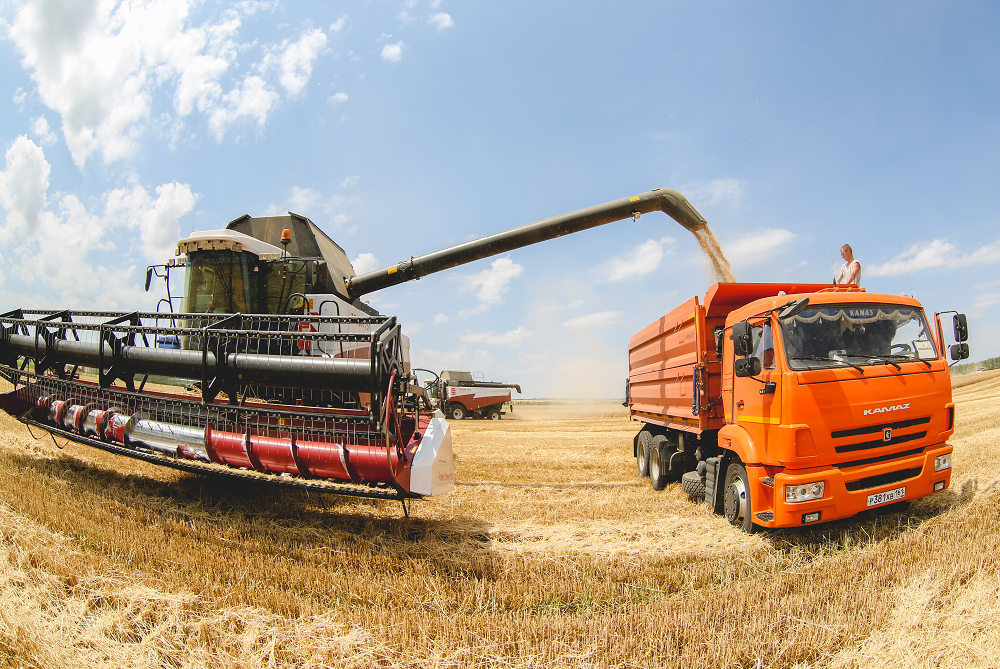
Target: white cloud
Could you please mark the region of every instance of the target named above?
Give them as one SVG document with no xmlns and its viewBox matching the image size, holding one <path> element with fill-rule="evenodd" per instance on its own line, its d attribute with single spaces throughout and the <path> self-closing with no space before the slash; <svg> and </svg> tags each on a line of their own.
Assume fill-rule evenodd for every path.
<svg viewBox="0 0 1000 669">
<path fill-rule="evenodd" d="M 345 26 L 348 15 L 344 14 L 336 21 L 330 26 L 329 30 L 332 32 L 339 33 L 343 28 Z"/>
<path fill-rule="evenodd" d="M 445 13 L 438 13 L 432 15 L 428 18 L 428 22 L 436 27 L 436 31 L 440 32 L 445 29 L 452 27 L 455 24 L 449 14 Z"/>
<path fill-rule="evenodd" d="M 624 312 L 618 311 L 605 311 L 591 314 L 566 321 L 562 323 L 563 326 L 575 328 L 593 328 L 605 326 L 619 322 Z"/>
<path fill-rule="evenodd" d="M 41 148 L 22 135 L 16 138 L 6 153 L 6 171 L 0 173 L 0 202 L 7 211 L 6 221 L 0 232 L 0 242 L 6 247 L 14 244 L 32 240 L 36 235 L 40 226 L 40 218 L 47 205 L 46 197 L 51 169 Z"/>
<path fill-rule="evenodd" d="M 57 140 L 56 135 L 51 131 L 47 120 L 43 115 L 33 120 L 32 125 L 32 132 L 37 138 L 38 136 L 42 145 L 53 145 Z"/>
<path fill-rule="evenodd" d="M 447 322 L 450 318 L 448 316 L 442 313 L 438 313 L 434 318 L 435 324 L 439 324 Z"/>
<path fill-rule="evenodd" d="M 351 261 L 356 274 L 362 274 L 380 268 L 380 263 L 376 257 L 371 253 L 360 253 L 355 259 Z"/>
<path fill-rule="evenodd" d="M 604 277 L 604 281 L 614 282 L 646 275 L 657 270 L 665 253 L 674 254 L 675 250 L 669 249 L 665 252 L 663 247 L 676 243 L 676 238 L 666 237 L 657 241 L 652 239 L 631 248 L 629 252 L 615 257 L 596 268 L 595 272 Z"/>
<path fill-rule="evenodd" d="M 221 143 L 228 127 L 243 116 L 256 119 L 260 128 L 264 125 L 269 111 L 279 96 L 266 88 L 266 82 L 258 76 L 248 75 L 244 80 L 241 88 L 234 89 L 224 96 L 222 101 L 224 105 L 216 109 L 209 118 L 209 128 L 214 134 L 217 142 Z"/>
<path fill-rule="evenodd" d="M 280 58 L 281 72 L 280 82 L 292 96 L 297 96 L 303 89 L 311 76 L 313 63 L 319 53 L 327 46 L 327 36 L 320 29 L 315 29 L 305 34 L 297 41 L 287 46 Z"/>
<path fill-rule="evenodd" d="M 531 337 L 534 333 L 521 326 L 516 330 L 500 334 L 496 334 L 492 332 L 484 333 L 472 333 L 464 335 L 460 337 L 461 341 L 470 343 L 481 342 L 498 346 L 515 347 L 519 347 L 524 339 Z"/>
<path fill-rule="evenodd" d="M 936 239 L 929 242 L 915 243 L 908 249 L 884 263 L 874 263 L 867 266 L 863 265 L 863 276 L 893 276 L 938 267 L 952 268 L 973 265 L 988 265 L 1000 262 L 1000 240 L 980 247 L 970 254 L 962 254 L 954 244 L 942 239 Z"/>
<path fill-rule="evenodd" d="M 440 8 L 441 0 L 432 0 L 429 5 L 432 9 L 436 9 Z"/>
<path fill-rule="evenodd" d="M 489 351 L 481 350 L 470 352 L 465 345 L 458 349 L 449 351 L 439 351 L 428 348 L 423 349 L 417 355 L 411 352 L 412 366 L 428 369 L 439 370 L 454 369 L 476 371 L 485 370 L 494 366 L 495 362 Z"/>
<path fill-rule="evenodd" d="M 1000 304 L 1000 293 L 986 293 L 978 296 L 972 310 L 979 311 Z"/>
<path fill-rule="evenodd" d="M 342 181 L 340 185 L 343 188 L 350 188 L 356 186 L 360 180 L 360 176 L 354 175 L 353 176 L 349 176 Z"/>
<path fill-rule="evenodd" d="M 346 93 L 338 92 L 328 98 L 327 102 L 332 106 L 336 106 L 342 103 L 347 101 L 349 97 Z"/>
<path fill-rule="evenodd" d="M 405 47 L 404 42 L 400 41 L 395 44 L 390 45 L 388 44 L 384 46 L 380 56 L 385 60 L 391 62 L 400 62 L 402 52 Z"/>
<path fill-rule="evenodd" d="M 185 31 L 189 3 L 166 0 L 151 0 L 119 3 L 94 0 L 58 4 L 50 0 L 29 0 L 19 9 L 9 32 L 23 55 L 22 65 L 29 71 L 43 103 L 61 115 L 63 134 L 75 163 L 82 168 L 89 156 L 100 150 L 106 163 L 131 156 L 136 150 L 150 112 L 152 90 L 163 80 L 179 78 L 176 103 L 182 116 L 194 101 L 218 97 L 217 79 L 235 57 L 231 37 L 240 23 L 234 12 L 226 12 L 221 23 Z"/>
<path fill-rule="evenodd" d="M 460 291 L 469 292 L 478 289 L 476 296 L 481 302 L 479 312 L 483 311 L 490 305 L 502 303 L 502 295 L 508 291 L 507 284 L 522 273 L 523 269 L 520 265 L 513 263 L 508 256 L 493 261 L 490 268 L 472 275 L 452 274 L 449 278 L 463 282 Z"/>
<path fill-rule="evenodd" d="M 747 265 L 769 261 L 772 257 L 770 253 L 792 240 L 796 235 L 789 230 L 781 229 L 761 229 L 726 242 L 722 247 L 726 257 L 732 265 Z"/>
<path fill-rule="evenodd" d="M 349 200 L 341 195 L 326 196 L 314 189 L 294 186 L 283 206 L 272 204 L 265 209 L 265 215 L 280 215 L 286 211 L 290 211 L 309 218 L 321 225 L 328 232 L 339 229 L 343 224 L 350 220 L 349 216 L 343 213 L 344 206 Z"/>
<path fill-rule="evenodd" d="M 738 203 L 746 191 L 747 185 L 745 181 L 733 178 L 712 180 L 708 183 L 683 186 L 682 192 L 696 208 L 700 206 L 712 206 L 727 200 L 734 204 Z"/>
<path fill-rule="evenodd" d="M 29 287 L 39 280 L 58 294 L 59 301 L 67 307 L 84 306 L 112 309 L 135 306 L 142 298 L 141 281 L 133 275 L 136 268 L 135 254 L 139 253 L 147 260 L 160 263 L 173 254 L 174 246 L 180 234 L 179 218 L 191 211 L 197 198 L 187 185 L 175 183 L 163 184 L 155 189 L 155 198 L 139 185 L 107 192 L 102 196 L 103 215 L 89 211 L 76 196 L 63 194 L 51 208 L 46 197 L 50 168 L 41 149 L 25 136 L 19 136 L 6 152 L 6 170 L 0 173 L 0 203 L 6 211 L 5 223 L 0 228 L 0 240 L 14 250 L 19 262 L 14 268 L 24 284 Z"/>
<path fill-rule="evenodd" d="M 242 1 L 221 12 L 216 20 L 188 27 L 190 8 L 196 0 L 83 0 L 68 3 L 57 0 L 28 0 L 20 6 L 8 33 L 23 56 L 22 63 L 34 82 L 40 101 L 61 116 L 62 135 L 76 165 L 82 169 L 94 153 L 108 163 L 135 155 L 141 138 L 150 125 L 154 91 L 173 86 L 173 106 L 177 116 L 184 119 L 196 110 L 207 118 L 210 130 L 219 142 L 230 124 L 245 116 L 262 126 L 277 95 L 267 89 L 263 79 L 244 75 L 233 88 L 222 81 L 239 56 L 257 45 L 236 42 L 242 15 L 252 15 L 271 4 Z M 281 53 L 282 83 L 293 95 L 300 92 L 309 78 L 314 57 L 327 39 L 321 31 L 313 30 Z M 264 58 L 263 74 L 272 58 L 269 54 Z"/>
</svg>

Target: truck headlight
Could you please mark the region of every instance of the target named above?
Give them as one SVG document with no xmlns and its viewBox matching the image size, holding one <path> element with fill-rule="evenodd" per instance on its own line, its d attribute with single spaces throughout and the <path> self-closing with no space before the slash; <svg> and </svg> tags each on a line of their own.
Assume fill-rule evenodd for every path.
<svg viewBox="0 0 1000 669">
<path fill-rule="evenodd" d="M 821 481 L 811 483 L 792 485 L 785 485 L 785 503 L 795 503 L 819 499 L 823 498 L 825 490 L 825 481 Z"/>
<path fill-rule="evenodd" d="M 936 456 L 934 463 L 934 471 L 936 472 L 951 468 L 951 454 L 944 454 L 946 455 Z"/>
</svg>

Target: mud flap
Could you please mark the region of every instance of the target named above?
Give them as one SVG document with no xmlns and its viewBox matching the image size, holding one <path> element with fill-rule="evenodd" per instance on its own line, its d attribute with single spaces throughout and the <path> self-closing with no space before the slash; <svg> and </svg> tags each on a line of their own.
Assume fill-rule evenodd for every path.
<svg viewBox="0 0 1000 669">
<path fill-rule="evenodd" d="M 719 479 L 720 457 L 711 457 L 706 460 L 705 483 L 705 502 L 714 508 L 718 506 L 717 501 L 717 480 Z"/>
</svg>

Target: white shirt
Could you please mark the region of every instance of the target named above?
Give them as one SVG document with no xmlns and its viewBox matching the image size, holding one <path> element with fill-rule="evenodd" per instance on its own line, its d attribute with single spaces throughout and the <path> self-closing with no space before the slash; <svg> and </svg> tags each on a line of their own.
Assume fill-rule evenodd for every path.
<svg viewBox="0 0 1000 669">
<path fill-rule="evenodd" d="M 857 266 L 857 275 L 855 279 L 855 284 L 860 284 L 861 276 L 861 264 L 856 258 L 850 263 L 844 263 L 839 272 L 837 279 L 837 284 L 846 284 L 850 275 L 850 267 L 856 264 Z"/>
</svg>

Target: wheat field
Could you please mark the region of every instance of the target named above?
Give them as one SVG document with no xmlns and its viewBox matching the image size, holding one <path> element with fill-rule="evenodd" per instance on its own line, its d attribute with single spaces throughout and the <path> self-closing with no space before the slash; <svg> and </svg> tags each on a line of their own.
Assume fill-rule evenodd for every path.
<svg viewBox="0 0 1000 669">
<path fill-rule="evenodd" d="M 980 373 L 956 380 L 957 421 L 952 489 L 923 500 L 804 530 L 740 534 L 673 485 L 657 494 L 634 473 L 631 444 L 638 426 L 616 405 L 518 408 L 510 420 L 452 422 L 459 484 L 454 494 L 414 504 L 406 519 L 399 504 L 337 498 L 243 482 L 228 482 L 167 470 L 36 433 L 3 414 L 0 422 L 0 665 L 14 667 L 795 667 L 1000 667 L 1000 445 L 1000 374 Z"/>
</svg>

